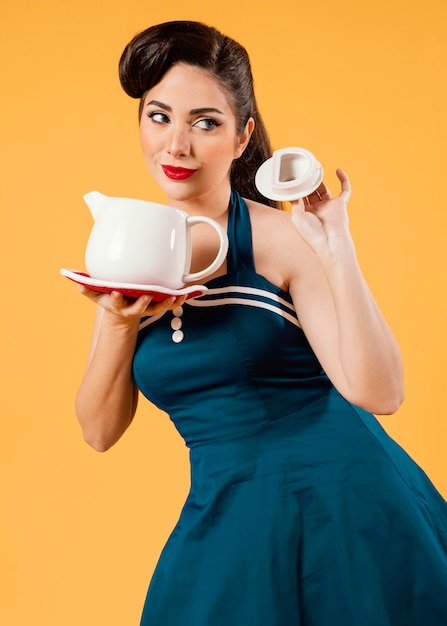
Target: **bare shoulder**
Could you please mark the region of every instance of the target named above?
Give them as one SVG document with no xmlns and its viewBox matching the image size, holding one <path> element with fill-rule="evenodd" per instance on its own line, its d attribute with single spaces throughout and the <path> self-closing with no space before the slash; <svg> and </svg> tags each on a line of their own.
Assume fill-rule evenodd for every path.
<svg viewBox="0 0 447 626">
<path fill-rule="evenodd" d="M 265 235 L 266 242 L 270 245 L 276 240 L 283 243 L 285 238 L 293 237 L 298 234 L 291 223 L 291 215 L 289 211 L 277 209 L 250 200 L 246 200 L 249 209 L 252 228 L 254 238 L 260 235 L 263 240 Z"/>
<path fill-rule="evenodd" d="M 286 210 L 276 209 L 266 205 L 249 200 L 245 200 L 249 209 L 251 222 L 252 226 L 253 234 L 268 234 L 268 244 L 277 239 L 283 243 L 285 238 L 292 240 L 300 246 L 305 244 L 294 227 L 291 221 L 291 213 Z"/>
<path fill-rule="evenodd" d="M 312 267 L 319 265 L 315 255 L 299 234 L 292 222 L 290 212 L 273 208 L 250 200 L 246 200 L 249 209 L 252 229 L 253 247 L 256 270 L 275 284 L 288 291 L 290 284 L 304 267 L 308 273 Z"/>
</svg>

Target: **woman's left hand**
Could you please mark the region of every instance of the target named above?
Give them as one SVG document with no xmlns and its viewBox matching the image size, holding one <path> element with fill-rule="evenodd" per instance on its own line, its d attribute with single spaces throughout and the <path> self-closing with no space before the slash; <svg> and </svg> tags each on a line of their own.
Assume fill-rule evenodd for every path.
<svg viewBox="0 0 447 626">
<path fill-rule="evenodd" d="M 304 199 L 300 199 L 292 202 L 292 222 L 305 242 L 318 254 L 323 254 L 332 251 L 338 239 L 349 237 L 349 223 L 347 211 L 347 206 L 351 193 L 349 178 L 343 170 L 337 169 L 336 173 L 341 185 L 341 193 L 333 198 L 325 183 L 321 184 L 317 190 Z"/>
</svg>

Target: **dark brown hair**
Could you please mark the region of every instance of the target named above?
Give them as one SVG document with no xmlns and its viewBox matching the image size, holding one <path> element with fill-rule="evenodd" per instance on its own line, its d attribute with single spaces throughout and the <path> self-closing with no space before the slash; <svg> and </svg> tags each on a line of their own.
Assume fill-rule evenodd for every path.
<svg viewBox="0 0 447 626">
<path fill-rule="evenodd" d="M 201 68 L 218 81 L 228 95 L 230 104 L 236 117 L 238 135 L 242 133 L 250 116 L 255 120 L 255 127 L 251 139 L 242 156 L 233 162 L 230 178 L 231 185 L 243 196 L 276 207 L 276 203 L 268 200 L 258 192 L 254 184 L 255 172 L 261 164 L 272 155 L 270 141 L 257 107 L 253 86 L 253 80 L 249 58 L 245 48 L 232 39 L 224 35 L 214 28 L 198 22 L 184 21 L 174 21 L 153 26 L 136 35 L 127 45 L 122 54 L 119 64 L 119 76 L 122 87 L 129 96 L 140 99 L 140 116 L 145 93 L 159 82 L 170 68 L 177 63 L 183 63 Z"/>
</svg>

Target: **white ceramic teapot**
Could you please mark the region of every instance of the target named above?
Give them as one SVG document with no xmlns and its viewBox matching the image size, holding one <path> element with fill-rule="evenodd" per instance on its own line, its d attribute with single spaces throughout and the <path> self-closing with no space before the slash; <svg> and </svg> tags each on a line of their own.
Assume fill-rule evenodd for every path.
<svg viewBox="0 0 447 626">
<path fill-rule="evenodd" d="M 213 219 L 203 216 L 191 216 L 180 210 L 169 206 L 141 200 L 117 197 L 109 197 L 97 191 L 93 191 L 83 196 L 95 221 L 88 241 L 85 256 L 86 267 L 91 277 L 102 280 L 144 285 L 156 285 L 176 290 L 181 288 L 185 283 L 200 281 L 218 269 L 225 259 L 228 249 L 228 239 L 225 230 Z M 213 262 L 207 267 L 198 272 L 190 273 L 191 253 L 191 228 L 198 223 L 207 223 L 217 232 L 219 239 L 219 250 Z"/>
</svg>

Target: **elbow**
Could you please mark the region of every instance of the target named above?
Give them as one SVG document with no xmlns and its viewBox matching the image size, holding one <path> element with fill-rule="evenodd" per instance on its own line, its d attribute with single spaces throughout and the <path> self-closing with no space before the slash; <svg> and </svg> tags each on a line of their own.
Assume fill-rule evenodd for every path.
<svg viewBox="0 0 447 626">
<path fill-rule="evenodd" d="M 75 410 L 78 421 L 82 430 L 84 441 L 97 452 L 106 452 L 119 440 L 131 423 L 137 407 L 137 396 L 135 393 L 131 400 L 131 405 L 118 406 L 113 402 L 108 404 L 104 402 L 87 403 L 78 392 L 75 404 Z"/>
<path fill-rule="evenodd" d="M 113 446 L 114 442 L 109 442 L 106 438 L 97 436 L 91 436 L 84 433 L 84 441 L 97 452 L 102 453 L 106 452 Z"/>
<path fill-rule="evenodd" d="M 398 389 L 391 392 L 385 393 L 377 393 L 364 398 L 358 398 L 358 401 L 353 400 L 353 404 L 355 404 L 361 408 L 371 413 L 378 415 L 391 415 L 396 413 L 404 401 L 404 389 Z"/>
<path fill-rule="evenodd" d="M 378 415 L 391 415 L 396 413 L 404 401 L 405 395 L 404 379 L 402 367 L 397 367 L 381 376 L 365 377 L 359 385 L 349 387 L 350 401 L 357 406 L 371 413 Z"/>
<path fill-rule="evenodd" d="M 75 406 L 76 415 L 82 432 L 83 439 L 86 443 L 97 452 L 106 452 L 115 444 L 123 432 L 113 426 L 113 421 L 107 412 L 83 406 L 78 397 Z"/>
<path fill-rule="evenodd" d="M 404 400 L 405 393 L 402 375 L 380 381 L 370 381 L 360 386 L 346 388 L 346 394 L 341 393 L 348 401 L 362 409 L 377 415 L 391 415 L 397 412 Z"/>
<path fill-rule="evenodd" d="M 111 448 L 116 443 L 117 437 L 114 437 L 108 428 L 104 428 L 101 423 L 99 423 L 90 419 L 78 411 L 77 414 L 79 424 L 81 428 L 84 441 L 97 452 L 105 452 Z"/>
<path fill-rule="evenodd" d="M 78 415 L 78 419 L 81 426 L 84 441 L 97 452 L 106 452 L 119 440 L 129 425 L 132 418 L 126 422 L 113 425 L 110 425 L 108 418 L 98 419 L 93 422 L 90 420 L 83 421 Z"/>
<path fill-rule="evenodd" d="M 405 397 L 404 381 L 402 373 L 401 373 L 395 377 L 394 381 L 390 381 L 390 387 L 384 389 L 383 395 L 380 395 L 380 400 L 378 408 L 374 412 L 379 415 L 391 415 L 397 412 L 401 405 L 403 404 Z"/>
<path fill-rule="evenodd" d="M 85 427 L 83 425 L 80 421 L 84 441 L 92 448 L 96 451 L 102 453 L 107 451 L 115 444 L 115 439 L 111 438 L 109 433 L 105 432 L 101 429 Z"/>
<path fill-rule="evenodd" d="M 385 402 L 385 400 L 379 403 L 378 403 L 375 409 L 371 411 L 377 415 L 391 415 L 396 413 L 402 404 L 404 400 L 404 394 L 388 398 Z"/>
</svg>

